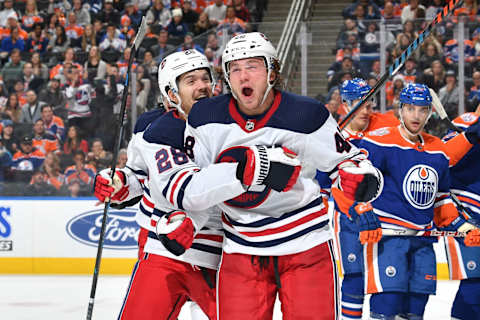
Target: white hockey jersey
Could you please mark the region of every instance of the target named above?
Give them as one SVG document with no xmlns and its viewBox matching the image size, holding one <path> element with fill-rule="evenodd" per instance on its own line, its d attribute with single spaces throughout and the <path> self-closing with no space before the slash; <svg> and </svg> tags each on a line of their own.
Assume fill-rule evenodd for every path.
<svg viewBox="0 0 480 320">
<path fill-rule="evenodd" d="M 183 136 L 185 129 L 185 122 L 173 111 L 167 113 L 154 121 L 144 132 L 136 135 L 129 145 L 128 166 L 140 177 L 147 177 L 147 195 L 142 200 L 143 212 L 145 216 L 151 215 L 148 238 L 144 248 L 145 252 L 164 256 L 196 265 L 214 269 L 218 267 L 223 239 L 223 234 L 221 230 L 220 211 L 213 205 L 242 194 L 245 190 L 235 175 L 237 164 L 233 163 L 216 164 L 202 170 L 194 163 L 188 157 L 183 151 Z M 158 239 L 154 231 L 159 218 L 170 211 L 179 210 L 185 210 L 192 219 L 196 230 L 199 230 L 190 249 L 180 256 L 175 256 L 168 251 Z"/>
<path fill-rule="evenodd" d="M 218 162 L 238 161 L 242 153 L 237 146 L 265 145 L 270 146 L 284 146 L 297 153 L 302 165 L 301 173 L 292 190 L 280 193 L 262 186 L 250 189 L 240 196 L 219 205 L 223 211 L 222 219 L 225 235 L 223 250 L 228 253 L 239 253 L 259 255 L 284 255 L 302 252 L 331 239 L 327 213 L 318 184 L 315 179 L 316 169 L 335 175 L 337 166 L 341 161 L 351 158 L 364 159 L 356 147 L 344 140 L 338 129 L 336 122 L 325 107 L 315 100 L 284 92 L 276 92 L 273 105 L 266 113 L 256 117 L 248 117 L 239 111 L 231 94 L 197 102 L 189 115 L 186 136 L 186 149 L 192 148 L 195 162 L 202 168 Z"/>
</svg>

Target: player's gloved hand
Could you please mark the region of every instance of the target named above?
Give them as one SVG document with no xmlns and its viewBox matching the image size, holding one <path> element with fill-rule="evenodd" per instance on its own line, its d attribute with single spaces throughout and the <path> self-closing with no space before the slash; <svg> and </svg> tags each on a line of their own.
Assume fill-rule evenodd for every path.
<svg viewBox="0 0 480 320">
<path fill-rule="evenodd" d="M 284 147 L 278 147 L 268 148 L 264 146 L 252 146 L 245 149 L 244 158 L 239 162 L 236 173 L 237 178 L 244 184 L 249 186 L 256 185 L 264 185 L 271 188 L 276 191 L 283 192 L 290 190 L 297 181 L 301 167 L 300 162 L 296 157 L 295 153 Z"/>
<path fill-rule="evenodd" d="M 472 144 L 476 144 L 480 142 L 480 117 L 476 122 L 468 127 L 465 131 L 465 135 L 468 141 Z"/>
<path fill-rule="evenodd" d="M 188 248 L 190 248 L 193 242 L 195 230 L 192 220 L 188 217 L 185 212 L 179 211 L 174 211 L 161 217 L 156 226 L 156 233 L 158 238 L 166 248 L 168 250 L 175 255 L 178 256 L 182 255 Z"/>
<path fill-rule="evenodd" d="M 480 230 L 476 228 L 467 233 L 467 235 L 464 239 L 464 241 L 465 245 L 471 247 L 475 246 L 476 247 L 480 246 Z"/>
<path fill-rule="evenodd" d="M 383 176 L 379 170 L 372 165 L 370 161 L 366 160 L 357 161 L 355 160 L 346 160 L 338 165 L 339 171 L 339 185 L 341 189 L 347 197 L 358 202 L 368 202 L 373 200 L 381 194 L 383 187 Z"/>
<path fill-rule="evenodd" d="M 104 169 L 99 172 L 95 177 L 94 186 L 94 193 L 95 197 L 102 202 L 106 202 L 110 199 L 114 203 L 119 203 L 123 201 L 127 198 L 129 194 L 129 190 L 126 176 L 124 172 L 120 170 L 115 170 L 115 174 L 112 181 L 110 177 L 111 169 Z"/>
<path fill-rule="evenodd" d="M 349 211 L 350 219 L 354 221 L 357 225 L 359 229 L 359 239 L 362 244 L 369 243 L 374 243 L 379 242 L 382 237 L 382 232 L 380 222 L 378 218 L 374 212 L 372 207 L 370 203 L 354 203 L 354 205 L 350 207 Z"/>
</svg>

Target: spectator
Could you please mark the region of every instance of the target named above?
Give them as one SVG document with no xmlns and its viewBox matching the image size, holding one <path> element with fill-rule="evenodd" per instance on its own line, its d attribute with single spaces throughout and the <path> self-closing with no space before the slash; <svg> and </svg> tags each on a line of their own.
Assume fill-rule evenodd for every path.
<svg viewBox="0 0 480 320">
<path fill-rule="evenodd" d="M 136 79 L 142 83 L 142 87 L 146 97 L 148 97 L 147 101 L 148 100 L 146 105 L 151 106 L 154 104 L 155 97 L 153 95 L 152 85 L 152 81 L 150 75 L 147 71 L 143 65 L 139 65 L 137 69 L 135 70 L 136 74 Z M 154 76 L 155 80 L 156 78 L 156 73 Z M 137 87 L 137 91 L 138 93 L 138 89 Z M 145 108 L 144 111 L 146 111 Z M 141 113 L 136 113 L 139 114 Z"/>
<path fill-rule="evenodd" d="M 430 67 L 431 63 L 436 60 L 440 60 L 441 58 L 438 51 L 437 52 L 437 47 L 431 42 L 425 45 L 424 55 L 423 53 L 421 56 L 418 66 L 420 71 L 422 72 L 426 69 Z"/>
<path fill-rule="evenodd" d="M 55 53 L 56 52 L 65 52 L 65 51 L 70 45 L 70 40 L 67 36 L 64 27 L 60 25 L 56 25 L 55 28 L 55 33 L 50 39 L 49 45 L 47 46 L 48 50 Z"/>
<path fill-rule="evenodd" d="M 193 28 L 195 24 L 198 20 L 199 19 L 199 15 L 196 11 L 192 9 L 192 5 L 191 1 L 187 0 L 185 0 L 182 7 L 183 21 L 187 26 L 189 30 L 193 30 Z"/>
<path fill-rule="evenodd" d="M 233 4 L 235 11 L 235 16 L 240 19 L 242 20 L 246 23 L 250 23 L 251 21 L 251 17 L 250 12 L 246 6 L 244 4 L 244 0 L 233 0 Z"/>
<path fill-rule="evenodd" d="M 400 33 L 399 36 L 400 39 L 398 40 L 397 38 L 397 42 L 394 48 L 393 47 L 392 55 L 395 59 L 396 58 L 400 57 L 402 53 L 406 50 L 406 48 L 410 45 L 411 41 L 410 37 L 406 34 L 404 33 Z"/>
<path fill-rule="evenodd" d="M 386 30 L 392 32 L 396 35 L 401 29 L 401 21 L 400 17 L 401 13 L 401 10 L 396 10 L 397 8 L 394 4 L 392 0 L 386 0 L 385 3 L 383 11 L 381 21 L 385 24 L 386 28 Z"/>
<path fill-rule="evenodd" d="M 25 41 L 28 37 L 28 33 L 24 30 L 23 30 L 18 22 L 18 15 L 16 14 L 12 14 L 8 16 L 7 21 L 7 25 L 1 30 L 2 36 L 3 38 L 9 36 L 10 36 L 12 28 L 13 29 L 17 29 L 19 32 L 19 37 Z"/>
<path fill-rule="evenodd" d="M 112 0 L 105 0 L 104 5 L 105 6 L 103 10 L 101 10 L 97 16 L 97 19 L 102 23 L 104 27 L 107 27 L 109 24 L 118 25 L 120 24 L 120 14 L 118 10 L 114 8 L 113 2 L 115 2 Z"/>
<path fill-rule="evenodd" d="M 73 156 L 74 153 L 78 151 L 82 151 L 84 154 L 88 153 L 88 145 L 87 141 L 81 138 L 80 139 L 79 128 L 75 126 L 68 127 L 66 140 L 63 146 L 63 150 L 64 154 Z"/>
<path fill-rule="evenodd" d="M 171 37 L 177 40 L 177 42 L 182 41 L 184 37 L 188 31 L 188 27 L 187 26 L 183 21 L 183 14 L 181 9 L 173 9 L 172 12 L 172 19 L 170 23 L 168 24 L 167 29 L 170 37 Z"/>
<path fill-rule="evenodd" d="M 118 53 L 120 53 L 125 50 L 126 46 L 126 42 L 125 39 L 121 39 L 117 33 L 116 26 L 113 24 L 109 24 L 107 28 L 107 32 L 105 37 L 99 46 L 101 51 L 112 51 Z"/>
<path fill-rule="evenodd" d="M 49 40 L 43 33 L 43 24 L 40 22 L 33 24 L 33 32 L 31 32 L 25 43 L 25 51 L 31 53 L 37 52 L 41 54 L 42 55 L 47 51 L 48 43 L 49 45 Z"/>
<path fill-rule="evenodd" d="M 199 16 L 199 17 L 196 23 L 193 25 L 192 30 L 195 36 L 202 34 L 208 31 L 211 27 L 210 20 L 208 19 L 208 15 L 204 12 L 202 12 Z"/>
<path fill-rule="evenodd" d="M 345 73 L 349 73 L 352 78 L 361 76 L 357 66 L 355 65 L 353 60 L 351 56 L 345 56 L 341 62 L 336 62 L 331 66 L 327 72 L 328 90 L 329 90 L 334 86 L 336 86 L 341 83 L 341 78 L 344 78 Z"/>
<path fill-rule="evenodd" d="M 45 158 L 45 156 L 41 151 L 34 148 L 32 144 L 32 138 L 26 134 L 20 141 L 20 148 L 13 156 L 11 169 L 12 169 L 14 176 L 14 181 L 23 182 L 29 182 L 31 179 L 34 172 L 40 168 Z"/>
<path fill-rule="evenodd" d="M 388 81 L 386 84 L 386 89 L 385 87 L 386 95 L 386 100 L 387 106 L 392 106 L 396 98 L 397 100 L 398 98 L 400 93 L 406 84 L 405 80 L 403 75 L 399 74 L 398 74 L 396 75 L 395 75 L 392 81 Z"/>
<path fill-rule="evenodd" d="M 67 119 L 69 126 L 74 125 L 79 127 L 84 132 L 89 132 L 91 126 L 90 119 L 92 114 L 90 107 L 92 88 L 88 82 L 84 82 L 81 76 L 80 70 L 77 68 L 68 68 L 66 74 L 67 82 L 65 90 L 65 94 L 67 101 L 67 106 L 68 112 Z"/>
<path fill-rule="evenodd" d="M 16 94 L 12 92 L 9 96 L 6 104 L 4 113 L 7 114 L 10 119 L 11 120 L 15 123 L 19 123 L 20 122 L 20 118 L 22 114 L 22 110 L 20 105 Z"/>
<path fill-rule="evenodd" d="M 411 57 L 409 57 L 405 63 L 404 67 L 401 72 L 403 76 L 406 83 L 415 83 L 417 78 L 419 74 L 421 73 L 417 72 L 416 66 L 416 62 L 415 58 Z"/>
<path fill-rule="evenodd" d="M 35 122 L 33 129 L 33 147 L 39 150 L 46 155 L 51 152 L 56 153 L 60 153 L 60 147 L 58 142 L 55 136 L 50 134 L 51 133 L 46 132 L 44 125 L 44 120 L 40 119 Z"/>
<path fill-rule="evenodd" d="M 354 18 L 358 5 L 361 5 L 364 9 L 367 14 L 368 19 L 380 19 L 380 10 L 376 3 L 372 0 L 359 0 L 354 2 L 354 3 L 347 7 L 342 11 L 342 15 L 347 19 L 348 18 Z"/>
<path fill-rule="evenodd" d="M 27 100 L 26 93 L 23 80 L 17 80 L 14 82 L 14 86 L 13 88 L 14 92 L 17 96 L 18 101 L 20 106 L 22 106 L 23 107 L 26 103 L 27 105 Z"/>
<path fill-rule="evenodd" d="M 63 141 L 64 137 L 64 133 L 65 129 L 63 120 L 59 117 L 54 115 L 52 106 L 47 104 L 41 107 L 41 118 L 43 121 L 45 132 L 55 137 L 59 142 Z"/>
<path fill-rule="evenodd" d="M 468 100 L 473 100 L 476 96 L 478 100 L 479 98 L 480 100 L 480 71 L 475 71 L 472 76 L 473 84 L 469 91 Z"/>
<path fill-rule="evenodd" d="M 402 24 L 409 20 L 414 20 L 416 16 L 416 12 L 418 8 L 425 10 L 425 8 L 423 5 L 419 5 L 419 0 L 409 0 L 409 5 L 405 6 L 402 10 L 401 18 Z"/>
<path fill-rule="evenodd" d="M 144 52 L 143 66 L 148 74 L 155 77 L 158 73 L 158 63 L 153 59 L 153 55 L 152 51 L 148 50 Z"/>
<path fill-rule="evenodd" d="M 209 19 L 212 26 L 216 26 L 222 21 L 226 18 L 226 10 L 227 8 L 223 0 L 215 0 L 213 4 L 210 5 L 205 8 L 204 12 L 207 14 Z"/>
<path fill-rule="evenodd" d="M 142 81 L 137 80 L 136 85 L 136 94 L 135 107 L 137 110 L 137 115 L 140 115 L 146 111 L 147 111 L 147 107 L 148 95 L 144 87 L 145 87 Z M 133 107 L 130 101 L 130 108 L 134 108 Z"/>
<path fill-rule="evenodd" d="M 31 63 L 27 61 L 24 65 L 23 69 L 22 80 L 24 83 L 24 87 L 28 90 L 33 90 L 37 93 L 41 87 L 43 86 L 43 79 L 39 78 L 36 77 L 33 72 L 33 67 Z"/>
<path fill-rule="evenodd" d="M 209 33 L 207 37 L 207 41 L 206 48 L 210 48 L 213 52 L 216 60 L 218 60 L 222 55 L 222 49 L 219 45 L 218 39 L 216 33 L 212 32 L 213 33 Z M 217 61 L 216 64 L 219 65 L 219 61 Z"/>
<path fill-rule="evenodd" d="M 117 161 L 116 168 L 121 169 L 125 168 L 126 167 L 127 159 L 128 161 L 127 149 L 123 148 L 119 150 L 118 155 Z"/>
<path fill-rule="evenodd" d="M 152 52 L 154 53 L 155 57 L 155 62 L 160 63 L 163 59 L 165 57 L 173 51 L 176 50 L 174 46 L 168 43 L 168 32 L 165 30 L 161 30 L 158 37 L 158 43 L 152 47 Z"/>
<path fill-rule="evenodd" d="M 0 50 L 1 52 L 0 56 L 4 59 L 9 55 L 12 50 L 16 48 L 17 49 L 21 51 L 25 51 L 24 50 L 25 45 L 23 39 L 19 38 L 19 32 L 17 28 L 12 28 L 10 34 L 10 36 L 4 38 L 1 42 Z"/>
<path fill-rule="evenodd" d="M 82 6 L 82 0 L 73 0 L 73 7 L 72 11 L 69 12 L 69 17 L 72 12 L 75 16 L 75 20 L 77 24 L 78 23 L 79 26 L 83 27 L 91 23 L 91 19 L 90 14 L 86 8 Z"/>
<path fill-rule="evenodd" d="M 429 21 L 433 20 L 437 15 L 437 14 L 443 10 L 444 5 L 443 0 L 433 0 L 426 10 L 426 19 Z"/>
<path fill-rule="evenodd" d="M 105 93 L 110 100 L 109 106 L 113 107 L 110 112 L 117 114 L 120 112 L 121 102 L 121 97 L 123 93 L 124 87 L 122 84 L 122 77 L 120 74 L 120 68 L 116 65 L 111 65 L 107 70 L 107 77 L 106 81 L 107 83 Z"/>
<path fill-rule="evenodd" d="M 8 17 L 14 14 L 18 16 L 18 15 L 14 8 L 13 7 L 13 0 L 5 0 L 3 3 L 3 10 L 0 11 L 0 27 L 4 27 L 7 26 L 7 21 Z"/>
<path fill-rule="evenodd" d="M 54 112 L 62 118 L 65 119 L 67 118 L 66 109 L 66 98 L 64 93 L 62 90 L 60 85 L 62 77 L 60 75 L 56 75 L 53 79 L 50 80 L 46 88 L 40 91 L 39 98 L 40 101 L 44 101 L 47 105 L 51 107 Z M 43 119 L 48 123 L 50 123 L 50 119 Z"/>
<path fill-rule="evenodd" d="M 98 47 L 92 46 L 88 53 L 88 58 L 85 63 L 84 68 L 87 72 L 88 78 L 89 83 L 93 83 L 94 79 L 99 79 L 104 80 L 106 76 L 106 72 L 107 66 L 106 62 L 101 59 L 100 53 Z"/>
<path fill-rule="evenodd" d="M 18 150 L 18 145 L 16 137 L 15 138 L 14 133 L 13 122 L 10 120 L 4 120 L 3 123 L 3 129 L 1 134 L 0 135 L 2 141 L 5 148 L 9 151 L 11 155 L 15 154 Z"/>
<path fill-rule="evenodd" d="M 85 32 L 83 33 L 81 43 L 82 51 L 86 52 L 90 51 L 90 48 L 97 45 L 96 37 L 96 33 L 93 27 L 93 25 L 89 24 L 85 26 Z"/>
<path fill-rule="evenodd" d="M 104 169 L 110 167 L 112 160 L 113 156 L 111 152 L 104 150 L 102 140 L 99 138 L 95 138 L 92 142 L 91 147 L 91 151 L 88 153 L 86 161 L 89 164 L 94 167 L 99 171 Z"/>
<path fill-rule="evenodd" d="M 47 66 L 43 63 L 42 62 L 40 58 L 40 54 L 38 52 L 34 52 L 31 57 L 30 61 L 32 65 L 33 73 L 36 77 L 41 79 L 45 81 L 47 81 L 49 77 L 49 71 Z"/>
<path fill-rule="evenodd" d="M 24 63 L 21 59 L 20 50 L 18 49 L 12 49 L 10 56 L 10 61 L 5 64 L 1 72 L 2 78 L 5 84 L 9 87 L 9 82 L 13 82 L 13 81 L 21 79 L 22 75 L 23 67 Z"/>
<path fill-rule="evenodd" d="M 91 18 L 93 18 L 99 14 L 102 10 L 102 8 L 103 0 L 89 0 L 87 4 L 84 6 L 89 9 L 88 10 L 90 14 Z"/>
<path fill-rule="evenodd" d="M 453 38 L 445 42 L 444 47 L 444 51 L 445 61 L 447 68 L 456 69 L 458 68 L 459 55 L 458 52 L 458 43 L 457 39 Z M 464 40 L 464 56 L 466 76 L 471 76 L 472 64 L 475 64 L 480 58 L 480 57 L 476 55 L 475 49 L 472 40 Z"/>
<path fill-rule="evenodd" d="M 0 194 L 3 194 L 3 191 L 5 187 L 5 176 L 7 171 L 11 166 L 12 156 L 10 152 L 5 146 L 3 143 L 2 137 L 0 135 Z"/>
<path fill-rule="evenodd" d="M 60 161 L 59 157 L 54 153 L 50 153 L 46 155 L 46 156 L 42 166 L 41 171 L 43 175 L 43 180 L 49 185 L 54 187 L 59 192 L 65 181 L 65 176 L 61 173 Z"/>
<path fill-rule="evenodd" d="M 146 15 L 146 22 L 150 25 L 159 25 L 163 28 L 167 27 L 172 17 L 169 9 L 165 8 L 162 0 L 154 0 L 153 2 L 153 6 L 149 9 Z"/>
<path fill-rule="evenodd" d="M 125 8 L 124 15 L 126 15 L 130 18 L 132 26 L 136 29 L 140 24 L 143 15 L 142 12 L 135 7 L 135 4 L 132 0 L 125 5 Z"/>
<path fill-rule="evenodd" d="M 95 36 L 96 44 L 99 45 L 105 36 L 106 33 L 105 32 L 101 21 L 97 19 L 96 18 L 93 24 L 93 31 L 95 34 Z"/>
<path fill-rule="evenodd" d="M 43 18 L 39 15 L 37 8 L 36 0 L 27 0 L 25 9 L 25 13 L 22 17 L 22 25 L 24 29 L 28 32 L 32 31 L 34 27 L 35 24 L 38 24 L 43 22 Z"/>
<path fill-rule="evenodd" d="M 354 19 L 355 19 L 357 26 L 359 32 L 365 32 L 367 27 L 366 20 L 367 20 L 365 8 L 363 5 L 359 4 L 358 4 L 354 12 L 353 20 Z"/>
<path fill-rule="evenodd" d="M 446 85 L 439 90 L 439 98 L 445 109 L 449 118 L 452 119 L 456 118 L 458 115 L 459 93 L 455 71 L 451 70 L 448 70 L 445 75 L 445 79 Z"/>
<path fill-rule="evenodd" d="M 27 123 L 34 124 L 37 120 L 41 119 L 41 108 L 45 103 L 38 100 L 35 91 L 29 90 L 26 94 L 27 103 L 22 106 L 22 114 L 20 118 L 20 123 Z"/>
<path fill-rule="evenodd" d="M 337 49 L 339 49 L 343 48 L 347 45 L 350 44 L 348 40 L 349 37 L 353 35 L 354 37 L 358 36 L 358 31 L 356 22 L 352 19 L 345 19 L 344 24 L 341 29 L 337 37 L 336 44 Z"/>
<path fill-rule="evenodd" d="M 240 19 L 235 16 L 235 11 L 233 6 L 228 6 L 226 12 L 226 18 L 220 22 L 217 28 L 217 35 L 220 37 L 224 35 L 229 36 L 227 37 L 232 37 L 240 33 L 244 33 L 246 30 L 246 25 L 244 21 Z"/>
<path fill-rule="evenodd" d="M 2 119 L 2 114 L 4 114 L 6 107 L 6 106 L 8 99 L 8 93 L 3 81 L 0 80 L 0 119 Z M 1 132 L 1 126 L 0 128 L 0 134 Z"/>
<path fill-rule="evenodd" d="M 176 50 L 179 51 L 183 51 L 193 49 L 195 49 L 203 54 L 204 52 L 203 48 L 197 44 L 194 43 L 193 38 L 193 33 L 189 32 L 185 35 L 183 44 Z"/>
<path fill-rule="evenodd" d="M 398 43 L 400 41 L 400 37 L 402 34 L 406 35 L 411 39 L 415 39 L 418 35 L 418 34 L 415 30 L 415 25 L 413 21 L 409 20 L 402 24 L 402 32 L 398 34 L 397 35 L 396 39 Z"/>
<path fill-rule="evenodd" d="M 68 24 L 65 30 L 67 38 L 70 40 L 70 46 L 73 47 L 77 48 L 81 48 L 81 44 L 82 38 L 84 31 L 83 26 L 79 25 L 76 20 L 76 16 L 74 12 L 70 12 L 68 16 Z"/>
<path fill-rule="evenodd" d="M 127 43 L 131 43 L 135 36 L 135 30 L 132 28 L 131 23 L 131 19 L 126 15 L 125 15 L 121 17 L 121 28 L 120 30 L 121 34 L 126 41 Z"/>
<path fill-rule="evenodd" d="M 75 164 L 66 168 L 65 172 L 64 172 L 66 184 L 70 185 L 74 181 L 78 181 L 80 184 L 80 189 L 86 192 L 91 189 L 91 187 L 95 178 L 96 170 L 94 167 L 88 164 L 85 164 L 85 154 L 81 151 L 75 151 L 73 159 Z"/>
<path fill-rule="evenodd" d="M 63 54 L 64 59 L 63 62 L 56 65 L 50 70 L 50 78 L 51 80 L 54 76 L 59 75 L 62 77 L 62 83 L 66 82 L 66 73 L 65 75 L 66 70 L 71 68 L 78 69 L 82 75 L 83 71 L 83 67 L 79 64 L 74 61 L 75 59 L 75 52 L 73 48 L 67 48 Z"/>
<path fill-rule="evenodd" d="M 46 197 L 53 196 L 57 195 L 57 190 L 53 186 L 48 184 L 44 179 L 43 173 L 39 169 L 33 172 L 31 180 L 28 185 L 24 187 L 23 194 L 25 196 L 34 196 L 38 197 L 39 196 Z"/>
<path fill-rule="evenodd" d="M 123 58 L 118 61 L 117 63 L 119 75 L 121 78 L 125 79 L 128 68 L 128 63 L 130 56 L 131 52 L 131 48 L 126 48 L 123 53 Z M 132 71 L 136 69 L 138 63 L 134 62 L 131 67 Z M 121 82 L 121 79 L 117 80 Z"/>
</svg>

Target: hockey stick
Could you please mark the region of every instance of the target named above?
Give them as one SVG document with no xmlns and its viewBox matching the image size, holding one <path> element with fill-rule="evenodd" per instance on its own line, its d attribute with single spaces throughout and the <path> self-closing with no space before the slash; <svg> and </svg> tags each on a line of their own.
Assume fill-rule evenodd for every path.
<svg viewBox="0 0 480 320">
<path fill-rule="evenodd" d="M 114 152 L 111 164 L 111 173 L 110 177 L 112 181 L 115 174 L 116 163 L 124 130 L 124 121 L 130 76 L 131 68 L 136 53 L 146 33 L 146 20 L 144 16 L 137 31 L 137 34 L 131 47 L 131 51 L 128 63 L 127 71 L 122 98 L 120 112 L 118 116 L 116 132 L 115 133 L 115 140 Z M 97 248 L 97 253 L 94 270 L 88 308 L 86 320 L 91 320 L 92 316 L 100 266 L 107 221 L 107 215 L 110 204 L 110 198 L 109 200 L 105 203 L 99 240 Z"/>
<path fill-rule="evenodd" d="M 439 98 L 436 93 L 433 89 L 429 88 L 429 91 L 432 97 L 432 104 L 434 107 L 441 120 L 447 123 L 450 129 L 451 129 L 459 133 L 463 132 L 463 130 L 456 126 L 455 125 L 449 118 Z"/>
<path fill-rule="evenodd" d="M 387 70 L 377 82 L 373 88 L 356 104 L 339 124 L 340 129 L 342 129 L 352 120 L 354 115 L 363 105 L 367 101 L 373 97 L 389 78 L 394 76 L 402 67 L 406 61 L 416 49 L 420 47 L 436 25 L 441 22 L 446 17 L 454 10 L 456 6 L 461 4 L 464 0 L 450 0 L 449 2 L 425 28 L 411 44 L 407 48 L 400 57 L 396 58 L 394 62 L 389 66 Z"/>
<path fill-rule="evenodd" d="M 435 230 L 425 231 L 409 230 L 411 229 L 406 230 L 386 229 L 382 229 L 382 236 L 416 236 L 431 237 L 446 236 L 462 238 L 466 237 L 467 233 L 466 232 L 452 231 L 443 231 Z"/>
</svg>

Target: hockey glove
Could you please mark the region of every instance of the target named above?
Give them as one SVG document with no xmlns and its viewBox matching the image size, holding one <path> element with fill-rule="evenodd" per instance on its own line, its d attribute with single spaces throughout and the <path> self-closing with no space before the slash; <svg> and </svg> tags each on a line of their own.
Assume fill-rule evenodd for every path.
<svg viewBox="0 0 480 320">
<path fill-rule="evenodd" d="M 195 230 L 192 220 L 186 216 L 186 213 L 181 211 L 174 211 L 161 217 L 156 226 L 156 233 L 158 238 L 167 250 L 177 256 L 182 255 L 186 250 L 190 248 L 193 242 Z"/>
<path fill-rule="evenodd" d="M 474 124 L 470 125 L 465 131 L 465 135 L 467 139 L 470 143 L 474 145 L 480 142 L 480 120 L 477 120 Z"/>
<path fill-rule="evenodd" d="M 107 202 L 110 198 L 112 202 L 121 202 L 127 198 L 129 193 L 127 182 L 127 179 L 125 173 L 119 170 L 115 170 L 115 174 L 112 181 L 110 174 L 110 169 L 104 169 L 98 173 L 95 177 L 94 186 L 94 193 L 95 197 L 102 202 Z"/>
<path fill-rule="evenodd" d="M 264 185 L 278 192 L 284 192 L 290 190 L 297 181 L 301 167 L 300 162 L 296 157 L 295 153 L 284 147 L 280 147 L 268 148 L 264 146 L 245 147 L 244 158 L 239 162 L 236 173 L 237 178 L 244 184 L 249 186 L 256 185 Z"/>
<path fill-rule="evenodd" d="M 361 244 L 370 243 L 375 243 L 379 242 L 382 237 L 382 232 L 380 223 L 378 218 L 374 212 L 372 207 L 370 203 L 354 203 L 354 205 L 350 207 L 349 211 L 350 219 L 356 223 L 359 229 L 359 239 Z"/>
<path fill-rule="evenodd" d="M 372 201 L 379 196 L 383 188 L 383 176 L 379 170 L 372 165 L 370 161 L 366 160 L 357 161 L 353 160 L 346 160 L 338 165 L 339 171 L 339 184 L 341 189 L 347 197 L 358 202 L 367 202 Z"/>
</svg>

